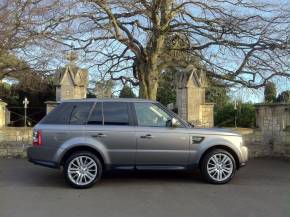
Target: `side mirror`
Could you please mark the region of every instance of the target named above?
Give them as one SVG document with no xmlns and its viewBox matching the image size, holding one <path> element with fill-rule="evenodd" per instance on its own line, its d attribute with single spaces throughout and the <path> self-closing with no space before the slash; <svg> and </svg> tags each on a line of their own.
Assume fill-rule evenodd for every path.
<svg viewBox="0 0 290 217">
<path fill-rule="evenodd" d="M 177 119 L 176 118 L 172 118 L 171 121 L 171 127 L 173 127 L 174 128 L 179 126 L 179 123 Z"/>
</svg>

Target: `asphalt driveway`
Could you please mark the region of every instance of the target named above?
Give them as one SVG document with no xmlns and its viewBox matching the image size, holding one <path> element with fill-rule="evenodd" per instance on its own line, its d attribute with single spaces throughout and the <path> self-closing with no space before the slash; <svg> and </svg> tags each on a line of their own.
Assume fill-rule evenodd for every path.
<svg viewBox="0 0 290 217">
<path fill-rule="evenodd" d="M 77 190 L 67 187 L 60 171 L 33 165 L 23 160 L 11 159 L 7 160 L 0 160 L 0 217 L 85 217 L 89 216 L 100 217 L 166 217 L 212 217 L 216 216 L 231 217 L 290 217 L 290 162 L 282 160 L 259 159 L 251 160 L 247 166 L 239 171 L 233 181 L 229 184 L 217 186 L 204 183 L 198 173 L 172 172 L 121 172 L 106 174 L 102 181 L 91 189 Z"/>
</svg>

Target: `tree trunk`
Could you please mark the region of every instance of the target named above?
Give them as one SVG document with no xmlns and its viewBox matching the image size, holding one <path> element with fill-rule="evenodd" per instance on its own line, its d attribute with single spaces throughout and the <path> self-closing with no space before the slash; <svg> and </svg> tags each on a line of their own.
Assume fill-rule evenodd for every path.
<svg viewBox="0 0 290 217">
<path fill-rule="evenodd" d="M 158 85 L 158 81 L 159 73 L 157 69 L 156 64 L 152 64 L 152 62 L 150 61 L 145 63 L 137 65 L 137 70 L 139 82 L 139 97 L 141 98 L 153 100 L 156 100 L 157 91 Z"/>
<path fill-rule="evenodd" d="M 140 80 L 139 83 L 139 97 L 145 99 L 156 100 L 157 90 L 158 86 L 158 82 L 153 82 L 151 81 L 147 86 L 146 82 Z"/>
<path fill-rule="evenodd" d="M 156 31 L 154 35 L 155 36 L 150 39 L 153 41 L 148 44 L 152 44 L 152 47 L 149 46 L 146 50 L 146 54 L 142 56 L 140 56 L 136 63 L 139 82 L 139 97 L 145 99 L 156 100 L 159 78 L 160 72 L 158 68 L 160 54 L 164 45 L 165 36 L 160 33 L 160 31 Z"/>
</svg>

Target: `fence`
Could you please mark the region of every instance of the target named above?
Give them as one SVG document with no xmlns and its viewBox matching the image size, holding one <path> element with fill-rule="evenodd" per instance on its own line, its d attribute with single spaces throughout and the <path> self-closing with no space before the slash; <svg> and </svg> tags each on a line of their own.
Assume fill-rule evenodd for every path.
<svg viewBox="0 0 290 217">
<path fill-rule="evenodd" d="M 26 122 L 26 126 L 28 126 L 30 127 L 35 125 L 36 124 L 45 116 L 46 112 L 46 108 L 44 107 L 28 107 L 27 110 Z M 7 107 L 7 109 L 10 113 L 10 117 L 9 126 L 20 127 L 24 126 L 25 118 L 24 112 L 24 108 L 22 107 Z"/>
</svg>

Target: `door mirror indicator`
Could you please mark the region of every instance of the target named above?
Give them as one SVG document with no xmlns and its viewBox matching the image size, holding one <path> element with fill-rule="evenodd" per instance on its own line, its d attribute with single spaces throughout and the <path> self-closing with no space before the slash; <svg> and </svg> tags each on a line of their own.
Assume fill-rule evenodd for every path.
<svg viewBox="0 0 290 217">
<path fill-rule="evenodd" d="M 196 144 L 201 143 L 204 139 L 204 137 L 194 136 L 192 136 L 192 144 Z"/>
<path fill-rule="evenodd" d="M 178 120 L 176 118 L 172 118 L 171 123 L 172 127 L 178 127 L 179 123 L 178 125 Z"/>
</svg>

